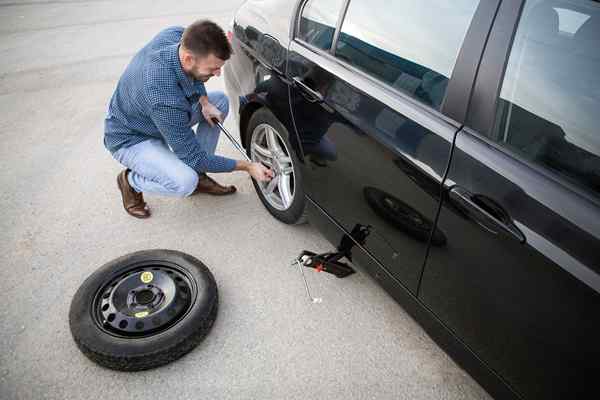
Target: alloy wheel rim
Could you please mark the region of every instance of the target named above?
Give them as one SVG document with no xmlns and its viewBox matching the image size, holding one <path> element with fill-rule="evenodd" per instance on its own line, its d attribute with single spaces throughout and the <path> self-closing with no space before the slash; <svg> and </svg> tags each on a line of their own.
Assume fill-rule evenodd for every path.
<svg viewBox="0 0 600 400">
<path fill-rule="evenodd" d="M 271 126 L 267 124 L 260 124 L 253 130 L 251 141 L 251 159 L 255 162 L 260 162 L 273 170 L 274 176 L 272 180 L 268 182 L 257 182 L 257 183 L 266 201 L 277 210 L 284 211 L 290 207 L 294 199 L 295 191 L 295 178 L 292 158 L 288 149 L 280 134 Z"/>
</svg>

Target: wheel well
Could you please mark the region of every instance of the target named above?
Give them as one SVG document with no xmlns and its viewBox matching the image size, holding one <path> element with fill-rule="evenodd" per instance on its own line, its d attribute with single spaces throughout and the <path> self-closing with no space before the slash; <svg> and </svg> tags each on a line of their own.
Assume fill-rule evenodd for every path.
<svg viewBox="0 0 600 400">
<path fill-rule="evenodd" d="M 251 116 L 259 109 L 263 107 L 262 103 L 253 102 L 246 105 L 243 110 L 240 117 L 240 135 L 242 142 L 242 144 L 246 149 L 248 140 L 246 132 Z"/>
</svg>

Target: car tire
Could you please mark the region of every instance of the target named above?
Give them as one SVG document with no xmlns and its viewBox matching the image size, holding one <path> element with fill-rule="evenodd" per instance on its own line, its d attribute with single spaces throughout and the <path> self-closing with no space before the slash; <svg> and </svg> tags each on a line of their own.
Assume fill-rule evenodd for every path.
<svg viewBox="0 0 600 400">
<path fill-rule="evenodd" d="M 293 199 L 289 205 L 283 209 L 274 206 L 272 201 L 270 201 L 259 183 L 253 179 L 252 181 L 258 196 L 263 204 L 272 216 L 284 223 L 296 225 L 305 223 L 307 221 L 306 212 L 306 202 L 304 194 L 302 176 L 299 167 L 299 161 L 294 151 L 289 139 L 289 132 L 285 127 L 268 108 L 262 107 L 252 114 L 246 129 L 246 151 L 249 157 L 253 159 L 252 150 L 252 145 L 254 136 L 258 127 L 264 126 L 268 126 L 274 129 L 282 143 L 284 149 L 292 162 L 293 174 Z"/>
<path fill-rule="evenodd" d="M 69 316 L 70 329 L 75 342 L 85 356 L 104 367 L 125 371 L 138 371 L 157 367 L 178 359 L 196 347 L 207 335 L 216 319 L 218 307 L 218 291 L 213 275 L 203 263 L 190 255 L 170 250 L 147 250 L 129 254 L 106 263 L 85 280 L 72 299 Z M 126 305 L 122 306 L 126 294 Z M 154 309 L 152 302 L 158 302 Z M 135 315 L 129 315 L 137 309 Z"/>
</svg>

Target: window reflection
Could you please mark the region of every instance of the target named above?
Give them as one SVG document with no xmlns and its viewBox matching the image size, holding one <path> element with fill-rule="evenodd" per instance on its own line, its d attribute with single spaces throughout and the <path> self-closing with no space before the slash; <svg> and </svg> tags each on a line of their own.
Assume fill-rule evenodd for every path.
<svg viewBox="0 0 600 400">
<path fill-rule="evenodd" d="M 304 7 L 301 16 L 298 37 L 308 43 L 323 50 L 327 50 L 331 48 L 332 43 L 338 16 L 342 7 L 342 0 L 309 0 Z"/>
<path fill-rule="evenodd" d="M 497 121 L 493 134 L 495 139 L 504 143 L 529 159 L 551 169 L 571 181 L 600 193 L 600 80 L 600 4 L 587 0 L 583 1 L 547 1 L 526 3 L 510 57 L 500 97 Z"/>
<path fill-rule="evenodd" d="M 478 4 L 480 0 L 459 0 L 450 2 L 441 0 L 404 0 L 392 2 L 381 0 L 352 0 L 349 6 L 336 48 L 336 56 L 361 69 L 397 89 L 406 93 L 435 108 L 440 108 L 445 94 L 447 83 L 451 75 L 461 46 Z"/>
</svg>

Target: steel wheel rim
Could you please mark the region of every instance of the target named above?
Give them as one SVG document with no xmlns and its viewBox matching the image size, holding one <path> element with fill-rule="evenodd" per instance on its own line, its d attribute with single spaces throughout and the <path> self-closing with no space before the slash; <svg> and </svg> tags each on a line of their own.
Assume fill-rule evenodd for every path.
<svg viewBox="0 0 600 400">
<path fill-rule="evenodd" d="M 251 144 L 251 159 L 255 162 L 260 162 L 264 165 L 272 169 L 275 175 L 273 179 L 269 182 L 256 182 L 263 196 L 271 206 L 278 210 L 283 211 L 289 209 L 294 199 L 295 191 L 295 178 L 293 161 L 285 142 L 277 131 L 272 126 L 263 123 L 257 126 L 252 133 Z"/>
<path fill-rule="evenodd" d="M 123 338 L 136 338 L 153 336 L 171 328 L 182 320 L 189 313 L 197 297 L 197 286 L 189 273 L 177 265 L 169 262 L 156 261 L 133 265 L 101 286 L 97 292 L 91 305 L 93 320 L 100 329 L 111 335 Z"/>
</svg>

